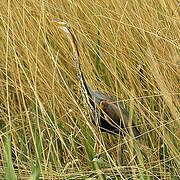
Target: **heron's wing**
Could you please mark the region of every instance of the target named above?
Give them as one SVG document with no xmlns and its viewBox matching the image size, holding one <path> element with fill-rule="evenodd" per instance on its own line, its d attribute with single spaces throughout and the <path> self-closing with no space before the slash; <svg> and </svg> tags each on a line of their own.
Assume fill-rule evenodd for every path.
<svg viewBox="0 0 180 180">
<path fill-rule="evenodd" d="M 120 125 L 120 124 L 122 121 L 123 120 L 126 127 L 128 124 L 129 116 L 125 109 L 124 108 L 120 106 L 118 108 L 118 104 L 113 102 L 109 100 L 102 100 L 100 104 L 100 107 L 109 117 L 110 118 L 118 125 Z"/>
<path fill-rule="evenodd" d="M 123 106 L 119 104 L 111 101 L 109 100 L 102 100 L 100 103 L 100 107 L 108 116 L 111 120 L 112 121 L 116 124 L 115 125 L 120 127 L 124 129 L 124 127 L 128 129 L 129 129 L 129 115 L 127 111 L 122 107 Z M 140 135 L 139 131 L 137 129 L 134 125 L 134 123 L 132 123 L 132 129 L 135 136 L 136 136 Z"/>
</svg>

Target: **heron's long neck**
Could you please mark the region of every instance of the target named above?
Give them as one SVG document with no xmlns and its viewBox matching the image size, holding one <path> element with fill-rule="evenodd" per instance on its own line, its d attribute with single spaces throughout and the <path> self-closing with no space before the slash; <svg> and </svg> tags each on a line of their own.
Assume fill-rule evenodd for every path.
<svg viewBox="0 0 180 180">
<path fill-rule="evenodd" d="M 92 104 L 92 94 L 89 89 L 85 80 L 83 74 L 81 70 L 80 64 L 78 59 L 79 55 L 79 52 L 77 42 L 75 37 L 70 28 L 69 30 L 68 28 L 69 32 L 68 36 L 71 42 L 72 48 L 73 48 L 74 60 L 76 68 L 78 78 L 78 82 L 79 81 L 82 94 L 83 98 L 85 101 L 85 102 L 89 104 L 89 103 Z"/>
<path fill-rule="evenodd" d="M 81 68 L 77 57 L 74 55 L 74 60 L 76 68 L 76 72 L 77 72 L 78 79 L 82 93 L 83 96 L 87 96 L 85 95 L 91 96 L 91 94 L 89 92 L 86 81 L 85 80 L 83 74 L 81 70 Z"/>
<path fill-rule="evenodd" d="M 74 60 L 76 68 L 78 79 L 78 80 L 80 84 L 81 91 L 83 98 L 83 100 L 89 112 L 92 119 L 93 119 L 93 123 L 94 122 L 98 121 L 94 119 L 97 119 L 97 115 L 98 114 L 94 113 L 95 108 L 95 104 L 97 104 L 93 101 L 95 100 L 94 93 L 87 84 L 84 78 L 83 74 L 81 70 L 80 64 L 78 59 L 79 55 L 79 52 L 77 42 L 75 37 L 70 28 L 67 30 L 69 31 L 68 36 L 71 42 L 72 48 L 73 48 Z"/>
</svg>

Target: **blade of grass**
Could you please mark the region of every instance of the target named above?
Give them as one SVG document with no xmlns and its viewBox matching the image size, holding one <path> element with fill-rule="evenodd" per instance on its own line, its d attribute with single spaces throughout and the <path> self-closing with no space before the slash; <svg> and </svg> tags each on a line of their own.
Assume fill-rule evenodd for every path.
<svg viewBox="0 0 180 180">
<path fill-rule="evenodd" d="M 12 150 L 11 139 L 11 135 L 7 135 L 6 140 L 5 155 L 7 163 L 6 176 L 6 180 L 16 180 L 15 170 L 13 165 L 12 156 Z"/>
</svg>

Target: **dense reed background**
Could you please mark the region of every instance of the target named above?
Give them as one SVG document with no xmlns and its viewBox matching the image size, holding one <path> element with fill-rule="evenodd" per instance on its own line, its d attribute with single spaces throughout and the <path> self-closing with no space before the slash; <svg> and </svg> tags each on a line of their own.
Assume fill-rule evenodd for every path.
<svg viewBox="0 0 180 180">
<path fill-rule="evenodd" d="M 179 2 L 175 0 L 159 0 L 155 1 L 149 0 L 100 0 L 90 1 L 71 0 L 53 1 L 10 0 L 1 2 L 0 15 L 0 140 L 0 177 L 8 179 L 38 178 L 47 179 L 63 178 L 76 179 L 90 178 L 109 179 L 180 179 L 180 42 L 180 11 Z M 134 118 L 142 135 L 139 139 L 133 140 L 128 136 L 125 140 L 118 136 L 102 134 L 103 142 L 103 153 L 97 160 L 100 134 L 92 124 L 86 108 L 83 104 L 72 56 L 71 46 L 64 33 L 50 23 L 51 20 L 66 21 L 73 27 L 78 40 L 80 51 L 80 61 L 85 78 L 91 87 L 107 94 L 123 104 Z M 120 163 L 120 149 L 124 143 L 123 163 Z"/>
</svg>

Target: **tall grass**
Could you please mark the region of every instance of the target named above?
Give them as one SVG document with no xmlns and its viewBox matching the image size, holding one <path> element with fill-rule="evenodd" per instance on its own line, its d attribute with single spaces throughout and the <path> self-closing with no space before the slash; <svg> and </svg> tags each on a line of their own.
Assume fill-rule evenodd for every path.
<svg viewBox="0 0 180 180">
<path fill-rule="evenodd" d="M 42 178 L 47 179 L 63 178 L 76 179 L 90 178 L 109 179 L 180 179 L 180 130 L 180 43 L 179 5 L 176 0 L 138 1 L 115 0 L 101 1 L 45 1 L 15 0 L 1 2 L 0 17 L 0 116 L 0 177 L 8 179 L 8 177 L 15 179 L 29 178 L 34 179 Z M 78 40 L 80 51 L 80 61 L 85 78 L 91 87 L 107 94 L 123 104 L 134 118 L 142 135 L 139 139 L 133 140 L 129 137 L 123 139 L 118 136 L 100 134 L 91 122 L 87 110 L 83 104 L 74 64 L 72 58 L 72 49 L 65 35 L 58 29 L 50 24 L 51 20 L 66 21 L 73 27 Z M 102 155 L 97 160 L 100 138 L 102 138 Z M 119 152 L 123 144 L 124 150 L 123 155 Z M 120 160 L 121 154 L 123 158 L 122 164 Z"/>
</svg>

